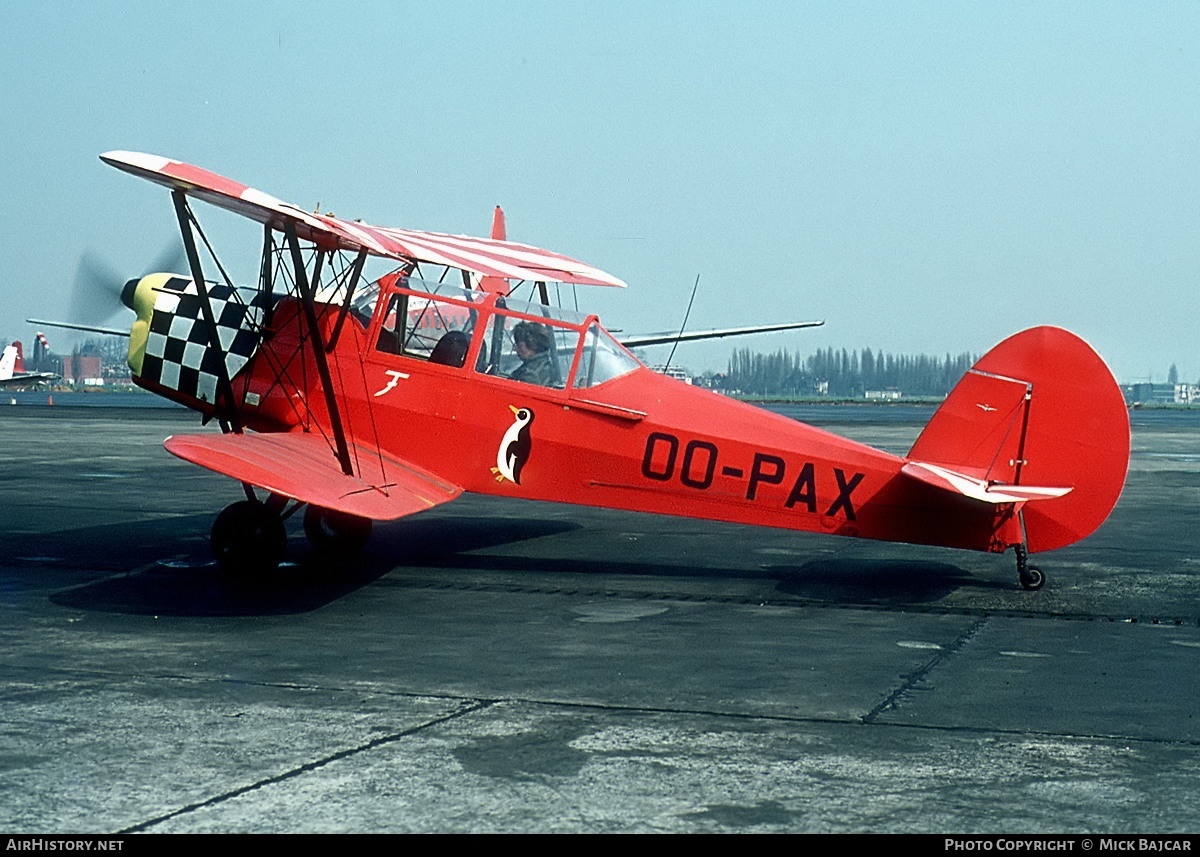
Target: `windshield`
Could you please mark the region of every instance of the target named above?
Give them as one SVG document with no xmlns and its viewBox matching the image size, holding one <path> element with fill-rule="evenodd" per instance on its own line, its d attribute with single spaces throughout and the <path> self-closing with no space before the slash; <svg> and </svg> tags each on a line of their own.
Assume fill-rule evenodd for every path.
<svg viewBox="0 0 1200 857">
<path fill-rule="evenodd" d="M 585 388 L 597 385 L 632 371 L 642 364 L 634 357 L 597 323 L 592 323 L 586 332 L 582 357 L 574 383 L 575 387 Z"/>
</svg>

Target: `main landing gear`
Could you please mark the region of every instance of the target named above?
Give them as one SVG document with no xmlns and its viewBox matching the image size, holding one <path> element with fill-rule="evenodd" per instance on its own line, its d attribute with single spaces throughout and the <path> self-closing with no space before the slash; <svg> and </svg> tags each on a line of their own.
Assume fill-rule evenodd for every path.
<svg viewBox="0 0 1200 857">
<path fill-rule="evenodd" d="M 287 535 L 280 511 L 267 504 L 248 499 L 231 504 L 220 513 L 215 520 L 210 533 L 210 545 L 215 558 L 222 571 L 241 577 L 266 574 L 274 570 L 282 560 L 286 549 Z"/>
<path fill-rule="evenodd" d="M 224 509 L 214 521 L 210 535 L 211 550 L 220 568 L 227 573 L 241 577 L 263 576 L 272 573 L 283 560 L 288 538 L 284 523 L 302 505 L 297 503 L 289 507 L 286 499 L 272 494 L 266 502 L 250 499 L 235 502 Z M 364 546 L 371 532 L 371 520 L 320 507 L 307 506 L 304 516 L 304 530 L 315 551 L 323 556 L 356 553 Z"/>
</svg>

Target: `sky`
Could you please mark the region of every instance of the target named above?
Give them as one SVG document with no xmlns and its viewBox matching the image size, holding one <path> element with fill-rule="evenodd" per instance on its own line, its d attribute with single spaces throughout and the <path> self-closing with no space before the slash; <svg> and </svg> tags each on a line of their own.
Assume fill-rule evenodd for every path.
<svg viewBox="0 0 1200 857">
<path fill-rule="evenodd" d="M 112 148 L 146 152 L 194 163 L 301 206 L 382 225 L 486 236 L 494 205 L 505 207 L 509 237 L 585 260 L 627 281 L 628 289 L 579 289 L 576 301 L 611 328 L 637 333 L 679 328 L 696 277 L 700 278 L 689 329 L 823 318 L 824 328 L 680 346 L 674 361 L 696 371 L 724 369 L 734 347 L 806 353 L 828 347 L 910 354 L 977 354 L 1028 325 L 1051 324 L 1073 329 L 1100 351 L 1120 381 L 1165 380 L 1173 363 L 1183 381 L 1200 382 L 1195 294 L 1200 283 L 1200 4 L 1192 2 L 654 2 L 352 2 L 44 2 L 0 0 L 0 157 L 0 339 L 33 337 L 25 317 L 69 318 L 73 278 L 83 253 L 93 253 L 127 277 L 140 276 L 178 235 L 166 190 L 107 167 L 97 157 Z M 253 282 L 261 233 L 257 225 L 197 204 L 197 213 L 235 276 Z M 59 352 L 70 335 L 46 331 Z"/>
</svg>

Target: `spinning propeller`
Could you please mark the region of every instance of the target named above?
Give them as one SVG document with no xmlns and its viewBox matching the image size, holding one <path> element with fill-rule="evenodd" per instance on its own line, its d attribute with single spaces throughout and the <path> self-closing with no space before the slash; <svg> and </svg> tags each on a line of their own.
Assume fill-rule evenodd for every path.
<svg viewBox="0 0 1200 857">
<path fill-rule="evenodd" d="M 103 326 L 125 307 L 131 308 L 132 288 L 141 278 L 128 279 L 97 253 L 86 249 L 81 256 L 72 282 L 68 312 L 72 322 L 60 322 L 35 319 L 26 319 L 31 323 L 128 337 L 128 330 L 118 330 Z M 186 269 L 186 256 L 182 247 L 173 243 L 160 252 L 146 273 L 170 272 Z"/>
<path fill-rule="evenodd" d="M 138 280 L 129 281 L 94 251 L 86 250 L 80 258 L 72 285 L 70 316 L 81 323 L 100 324 L 114 316 L 122 305 L 128 306 L 123 294 L 129 283 Z M 145 273 L 171 272 L 186 264 L 186 259 L 183 249 L 177 244 L 171 244 L 160 253 Z"/>
</svg>

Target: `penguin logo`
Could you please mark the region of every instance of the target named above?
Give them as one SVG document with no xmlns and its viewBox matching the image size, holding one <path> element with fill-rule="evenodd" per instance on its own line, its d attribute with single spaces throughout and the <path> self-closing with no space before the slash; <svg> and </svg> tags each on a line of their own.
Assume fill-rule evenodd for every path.
<svg viewBox="0 0 1200 857">
<path fill-rule="evenodd" d="M 497 453 L 496 466 L 490 469 L 498 483 L 507 479 L 515 484 L 519 485 L 521 472 L 529 457 L 532 445 L 530 426 L 534 418 L 533 412 L 528 408 L 519 408 L 510 405 L 509 409 L 513 412 L 515 418 L 513 423 L 506 431 L 500 443 Z"/>
</svg>

